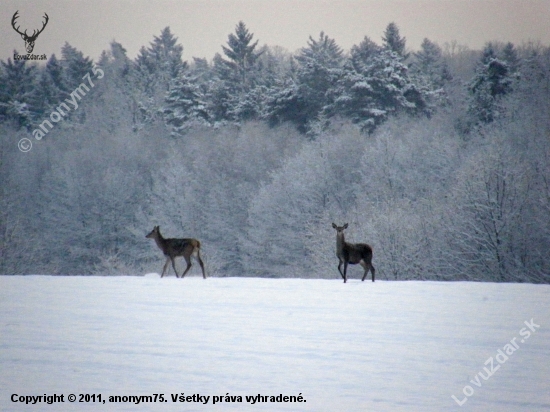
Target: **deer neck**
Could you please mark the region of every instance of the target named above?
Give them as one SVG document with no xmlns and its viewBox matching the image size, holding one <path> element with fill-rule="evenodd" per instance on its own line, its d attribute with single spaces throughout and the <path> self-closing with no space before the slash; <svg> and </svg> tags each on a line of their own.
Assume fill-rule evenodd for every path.
<svg viewBox="0 0 550 412">
<path fill-rule="evenodd" d="M 344 234 L 342 233 L 337 233 L 336 238 L 336 246 L 337 254 L 340 255 L 343 253 L 345 242 Z"/>
<path fill-rule="evenodd" d="M 158 247 L 164 252 L 165 252 L 165 240 L 159 232 L 158 235 L 154 237 L 154 239 Z"/>
</svg>

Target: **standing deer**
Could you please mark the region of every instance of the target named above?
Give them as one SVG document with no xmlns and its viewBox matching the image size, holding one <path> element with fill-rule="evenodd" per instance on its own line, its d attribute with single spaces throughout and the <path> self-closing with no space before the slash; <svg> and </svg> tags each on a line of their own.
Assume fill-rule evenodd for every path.
<svg viewBox="0 0 550 412">
<path fill-rule="evenodd" d="M 198 260 L 202 270 L 203 278 L 206 279 L 206 276 L 203 262 L 200 256 L 200 242 L 196 239 L 192 238 L 174 239 L 172 238 L 166 239 L 160 234 L 159 226 L 155 226 L 151 232 L 145 237 L 154 239 L 157 245 L 166 257 L 166 262 L 162 270 L 161 278 L 163 277 L 170 261 L 172 262 L 172 266 L 176 274 L 176 278 L 178 276 L 175 264 L 175 257 L 183 256 L 188 266 L 181 276 L 183 278 L 192 266 L 191 261 L 192 256 Z"/>
<path fill-rule="evenodd" d="M 336 254 L 339 260 L 338 269 L 345 283 L 347 282 L 347 268 L 348 264 L 360 264 L 365 270 L 362 281 L 364 281 L 370 269 L 372 276 L 372 281 L 375 282 L 375 269 L 371 262 L 372 260 L 373 252 L 371 246 L 363 243 L 352 244 L 345 241 L 344 230 L 348 228 L 348 224 L 347 223 L 342 226 L 338 226 L 334 223 L 332 223 L 332 227 L 336 230 Z M 342 274 L 341 267 L 344 263 L 344 271 Z"/>
</svg>

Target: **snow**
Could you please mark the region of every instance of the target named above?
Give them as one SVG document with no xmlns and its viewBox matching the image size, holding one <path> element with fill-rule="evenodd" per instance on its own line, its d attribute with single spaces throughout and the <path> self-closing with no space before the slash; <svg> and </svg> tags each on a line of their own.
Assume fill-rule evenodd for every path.
<svg viewBox="0 0 550 412">
<path fill-rule="evenodd" d="M 269 411 L 416 411 L 466 410 L 533 411 L 550 409 L 550 304 L 550 285 L 519 284 L 358 281 L 289 279 L 166 277 L 150 274 L 140 277 L 116 277 L 0 276 L 0 410 L 65 411 L 97 410 L 210 411 L 240 410 Z M 64 394 L 65 403 L 25 405 L 11 402 L 10 396 Z M 167 403 L 108 403 L 108 396 L 150 395 L 163 393 Z M 501 364 L 494 360 L 494 373 L 487 380 L 475 378 L 492 366 L 488 362 L 514 338 L 519 348 Z M 246 395 L 303 396 L 306 403 L 246 403 Z M 66 397 L 70 394 L 101 394 L 106 403 L 69 403 Z M 209 403 L 172 403 L 171 393 L 189 395 L 211 396 Z M 227 395 L 242 396 L 243 403 L 212 403 L 214 397 Z M 533 330 L 525 339 L 526 320 Z M 461 408 L 452 397 L 466 401 Z"/>
</svg>

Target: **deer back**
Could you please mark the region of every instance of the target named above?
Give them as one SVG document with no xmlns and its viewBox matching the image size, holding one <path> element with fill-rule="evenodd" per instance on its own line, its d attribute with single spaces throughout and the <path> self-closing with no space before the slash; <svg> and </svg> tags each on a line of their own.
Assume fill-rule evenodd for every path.
<svg viewBox="0 0 550 412">
<path fill-rule="evenodd" d="M 172 256 L 189 256 L 193 253 L 200 248 L 200 243 L 198 240 L 191 238 L 184 238 L 182 239 L 165 239 L 164 243 L 165 247 L 163 251 L 165 255 Z"/>
</svg>

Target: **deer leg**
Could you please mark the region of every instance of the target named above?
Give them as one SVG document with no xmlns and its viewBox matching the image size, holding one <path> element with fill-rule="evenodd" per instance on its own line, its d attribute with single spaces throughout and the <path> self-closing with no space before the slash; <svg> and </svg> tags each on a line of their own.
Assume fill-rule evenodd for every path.
<svg viewBox="0 0 550 412">
<path fill-rule="evenodd" d="M 183 278 L 190 269 L 192 265 L 191 262 L 191 260 L 189 256 L 184 256 L 184 258 L 187 264 L 187 267 L 185 271 L 183 272 L 182 277 Z"/>
<path fill-rule="evenodd" d="M 175 260 L 174 258 L 170 258 L 172 263 L 172 266 L 175 272 L 177 278 L 179 277 L 177 273 L 176 267 L 175 264 Z"/>
<path fill-rule="evenodd" d="M 164 275 L 170 260 L 170 257 L 167 257 L 165 264 L 163 268 L 162 274 L 161 275 L 161 279 Z"/>
<path fill-rule="evenodd" d="M 372 282 L 376 281 L 375 280 L 375 269 L 373 265 L 372 264 L 371 262 L 370 266 L 370 270 L 372 274 Z"/>
<path fill-rule="evenodd" d="M 346 261 L 344 261 L 344 276 L 343 274 L 344 283 L 348 282 L 347 281 L 347 272 L 348 262 Z"/>
<path fill-rule="evenodd" d="M 364 260 L 361 260 L 360 264 L 364 269 L 364 274 L 362 278 L 362 281 L 364 281 L 367 275 L 370 268 L 370 264 L 369 266 Z"/>
<path fill-rule="evenodd" d="M 206 277 L 204 265 L 202 260 L 200 256 L 200 252 L 198 252 L 197 255 L 197 259 L 201 268 L 204 280 Z"/>
<path fill-rule="evenodd" d="M 341 267 L 343 262 L 341 260 L 339 261 L 338 270 L 342 278 L 344 279 L 344 276 L 341 270 Z"/>
</svg>

